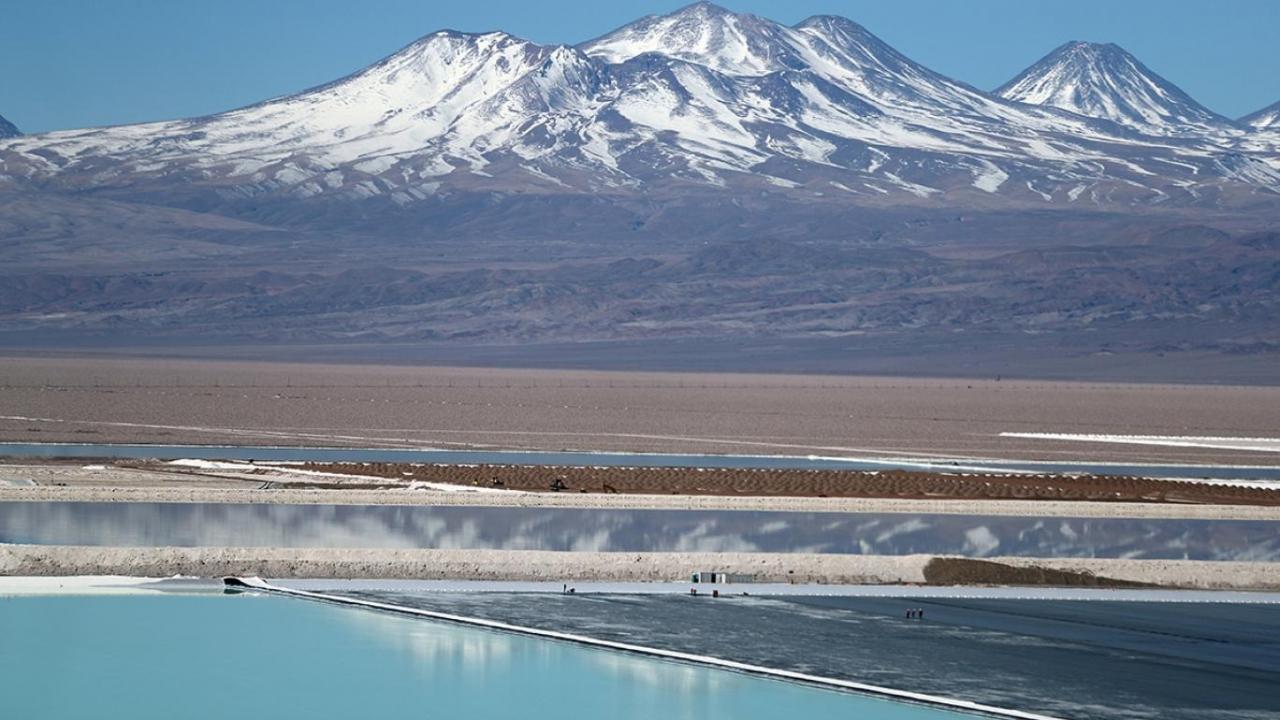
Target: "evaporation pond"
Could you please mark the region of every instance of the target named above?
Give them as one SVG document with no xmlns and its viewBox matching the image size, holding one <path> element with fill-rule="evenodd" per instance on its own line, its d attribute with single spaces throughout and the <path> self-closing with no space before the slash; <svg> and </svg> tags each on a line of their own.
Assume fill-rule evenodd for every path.
<svg viewBox="0 0 1280 720">
<path fill-rule="evenodd" d="M 21 718 L 258 718 L 298 719 L 404 717 L 429 718 L 609 719 L 810 718 L 844 717 L 868 720 L 928 720 L 965 717 L 956 713 L 708 668 L 662 661 L 564 643 L 284 598 L 249 595 L 0 597 L 0 688 L 4 717 Z"/>
<path fill-rule="evenodd" d="M 974 556 L 1080 557 L 1221 560 L 1280 560 L 1280 538 L 1272 521 L 1103 518 L 1071 518 L 883 513 L 825 513 L 725 510 L 641 510 L 527 507 L 81 502 L 0 502 L 0 543 L 148 547 L 292 547 L 431 548 L 627 552 L 795 552 L 880 555 L 951 554 Z"/>
</svg>

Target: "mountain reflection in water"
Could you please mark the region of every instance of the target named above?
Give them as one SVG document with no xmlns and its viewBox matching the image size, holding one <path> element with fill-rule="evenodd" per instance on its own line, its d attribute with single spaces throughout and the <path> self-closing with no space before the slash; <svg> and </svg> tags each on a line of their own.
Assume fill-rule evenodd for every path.
<svg viewBox="0 0 1280 720">
<path fill-rule="evenodd" d="M 1280 539 L 1270 521 L 1027 517 L 964 515 L 829 513 L 704 510 L 632 510 L 559 508 L 137 503 L 0 502 L 0 543 L 124 546 L 355 547 L 376 548 L 511 549 L 638 552 L 643 551 L 717 551 L 903 555 L 916 553 L 990 556 L 1121 557 L 1218 560 L 1280 560 Z"/>
</svg>

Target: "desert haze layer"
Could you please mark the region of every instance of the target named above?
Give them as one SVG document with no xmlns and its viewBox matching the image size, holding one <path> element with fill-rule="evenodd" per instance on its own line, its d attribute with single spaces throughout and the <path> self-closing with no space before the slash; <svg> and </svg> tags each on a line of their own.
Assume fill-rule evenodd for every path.
<svg viewBox="0 0 1280 720">
<path fill-rule="evenodd" d="M 1000 436 L 1005 432 L 1235 437 L 1274 437 L 1280 427 L 1280 387 L 1107 384 L 776 375 L 684 374 L 108 359 L 55 359 L 0 357 L 0 441 L 46 442 L 494 448 L 733 453 L 742 454 L 964 456 L 1025 459 L 1280 464 L 1280 455 L 1274 452 L 1082 442 Z"/>
</svg>

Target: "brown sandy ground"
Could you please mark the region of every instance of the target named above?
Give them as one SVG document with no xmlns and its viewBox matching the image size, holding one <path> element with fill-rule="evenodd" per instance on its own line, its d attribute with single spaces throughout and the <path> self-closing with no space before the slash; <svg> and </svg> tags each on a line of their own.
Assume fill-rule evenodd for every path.
<svg viewBox="0 0 1280 720">
<path fill-rule="evenodd" d="M 1280 489 L 1272 489 L 1151 479 L 1135 477 L 1004 474 L 954 474 L 892 470 L 870 472 L 829 470 L 601 467 L 566 467 L 491 465 L 456 466 L 452 465 L 377 463 L 305 463 L 302 468 L 312 472 L 347 474 L 368 478 L 381 477 L 394 481 L 442 483 L 481 488 L 574 493 L 710 495 L 722 496 L 944 499 L 1045 500 L 1280 506 Z"/>
<path fill-rule="evenodd" d="M 381 465 L 384 476 L 374 474 L 380 466 L 356 464 L 336 468 L 326 465 L 219 463 L 211 467 L 169 463 L 122 461 L 115 464 L 85 464 L 67 461 L 0 462 L 0 501 L 151 502 L 416 505 L 449 505 L 639 509 L 694 509 L 1005 515 L 1020 516 L 1280 520 L 1277 490 L 1124 478 L 952 475 L 925 473 L 865 473 L 853 471 L 740 471 L 649 468 L 571 468 L 508 466 Z M 1063 489 L 1053 483 L 1062 482 L 1081 499 L 1044 499 Z M 510 473 L 510 486 L 494 487 L 492 483 L 499 473 Z M 613 486 L 599 478 L 630 475 Z M 1112 488 L 1111 494 L 1101 494 L 1094 480 Z M 558 479 L 565 485 L 559 492 L 548 489 Z M 1085 493 L 1068 484 L 1084 482 Z M 575 488 L 574 481 L 592 485 Z M 1089 492 L 1100 499 L 1084 499 Z"/>
<path fill-rule="evenodd" d="M 1204 386 L 818 376 L 607 372 L 192 361 L 188 360 L 61 359 L 0 357 L 0 441 L 54 442 L 546 449 L 814 455 L 867 455 L 1280 465 L 1279 454 L 1253 451 L 1109 444 L 1001 437 L 1003 431 L 1239 437 L 1274 436 L 1280 426 L 1280 387 Z"/>
</svg>

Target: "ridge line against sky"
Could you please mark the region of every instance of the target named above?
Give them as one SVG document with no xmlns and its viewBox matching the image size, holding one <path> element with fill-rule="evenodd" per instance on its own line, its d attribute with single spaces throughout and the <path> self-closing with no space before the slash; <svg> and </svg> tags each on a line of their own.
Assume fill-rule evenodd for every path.
<svg viewBox="0 0 1280 720">
<path fill-rule="evenodd" d="M 0 29 L 0 63 L 7 77 L 0 87 L 0 114 L 28 133 L 207 115 L 296 92 L 343 77 L 432 32 L 446 28 L 467 31 L 502 30 L 542 44 L 578 44 L 648 15 L 672 12 L 688 2 L 597 3 L 584 0 L 434 2 L 430 0 L 371 0 L 358 4 L 335 0 L 225 0 L 211 4 L 172 0 L 133 0 L 127 3 L 86 3 L 75 0 L 46 0 L 7 7 Z M 1280 21 L 1280 1 L 1242 0 L 1213 4 L 1187 0 L 1077 0 L 1069 4 L 1021 0 L 899 0 L 893 3 L 858 0 L 743 0 L 718 3 L 734 12 L 755 14 L 789 25 L 817 14 L 841 15 L 859 23 L 909 57 L 945 75 L 989 91 L 1009 80 L 1059 45 L 1072 39 L 1116 43 L 1213 111 L 1234 119 L 1280 101 L 1280 57 L 1272 47 Z"/>
</svg>

